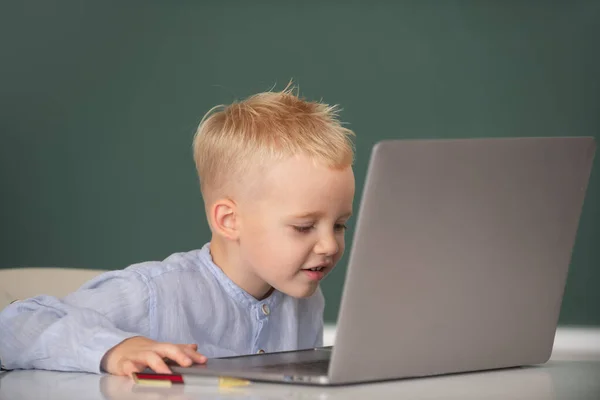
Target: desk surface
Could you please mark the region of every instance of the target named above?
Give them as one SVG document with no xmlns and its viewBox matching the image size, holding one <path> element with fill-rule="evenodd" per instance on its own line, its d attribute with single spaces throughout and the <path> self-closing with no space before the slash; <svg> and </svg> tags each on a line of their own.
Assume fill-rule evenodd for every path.
<svg viewBox="0 0 600 400">
<path fill-rule="evenodd" d="M 333 388 L 306 387 L 277 384 L 253 384 L 247 387 L 232 389 L 223 389 L 193 385 L 177 385 L 168 388 L 137 386 L 129 378 L 81 373 L 68 373 L 49 371 L 12 371 L 0 374 L 0 400 L 35 399 L 61 400 L 74 398 L 103 400 L 168 399 L 297 399 L 310 400 L 375 398 L 462 399 L 582 399 L 600 400 L 600 354 L 595 347 L 588 350 L 570 347 L 559 348 L 555 348 L 551 360 L 544 365 L 483 372 L 424 378 Z M 595 344 L 600 342 L 599 330 L 585 333 Z M 574 339 L 583 338 L 575 335 Z"/>
</svg>

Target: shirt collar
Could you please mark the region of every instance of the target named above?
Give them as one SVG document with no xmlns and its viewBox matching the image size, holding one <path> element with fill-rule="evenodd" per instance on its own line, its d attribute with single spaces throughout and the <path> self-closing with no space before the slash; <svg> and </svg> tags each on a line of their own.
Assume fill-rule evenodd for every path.
<svg viewBox="0 0 600 400">
<path fill-rule="evenodd" d="M 265 303 L 270 309 L 274 309 L 276 305 L 278 305 L 282 297 L 282 293 L 275 289 L 273 291 L 270 296 L 262 300 L 258 300 L 240 287 L 235 283 L 224 273 L 222 269 L 215 264 L 210 253 L 210 242 L 204 245 L 199 253 L 202 264 L 207 266 L 230 297 L 245 307 L 253 307 L 251 308 L 262 307 Z"/>
</svg>

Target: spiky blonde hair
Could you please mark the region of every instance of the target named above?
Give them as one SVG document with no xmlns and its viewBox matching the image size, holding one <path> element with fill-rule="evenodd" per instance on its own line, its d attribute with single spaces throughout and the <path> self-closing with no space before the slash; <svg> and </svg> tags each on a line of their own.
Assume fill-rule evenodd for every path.
<svg viewBox="0 0 600 400">
<path fill-rule="evenodd" d="M 193 143 L 194 157 L 203 195 L 206 199 L 209 194 L 220 196 L 227 195 L 229 185 L 233 182 L 240 182 L 245 171 L 256 165 L 262 165 L 271 160 L 278 160 L 298 154 L 303 154 L 332 168 L 342 168 L 352 165 L 354 158 L 354 150 L 351 138 L 354 134 L 351 130 L 344 127 L 338 119 L 339 107 L 317 102 L 311 102 L 299 97 L 294 89 L 289 87 L 280 92 L 265 92 L 254 95 L 242 101 L 214 107 L 204 116 L 195 135 Z"/>
</svg>

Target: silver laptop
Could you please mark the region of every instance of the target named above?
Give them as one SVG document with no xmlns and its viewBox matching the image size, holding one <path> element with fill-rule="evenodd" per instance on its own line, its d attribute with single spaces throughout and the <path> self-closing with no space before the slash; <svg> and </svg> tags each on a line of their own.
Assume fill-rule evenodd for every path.
<svg viewBox="0 0 600 400">
<path fill-rule="evenodd" d="M 551 354 L 567 273 L 595 150 L 594 138 L 589 137 L 569 138 L 523 138 L 432 140 L 397 140 L 380 142 L 373 149 L 357 221 L 342 298 L 334 347 L 209 360 L 207 366 L 171 367 L 176 373 L 233 376 L 254 380 L 323 385 L 336 385 L 502 368 L 545 363 Z"/>
</svg>

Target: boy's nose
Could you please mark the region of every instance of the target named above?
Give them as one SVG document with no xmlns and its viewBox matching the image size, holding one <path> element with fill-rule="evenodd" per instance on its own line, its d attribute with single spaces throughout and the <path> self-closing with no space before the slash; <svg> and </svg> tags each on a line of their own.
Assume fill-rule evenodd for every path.
<svg viewBox="0 0 600 400">
<path fill-rule="evenodd" d="M 328 256 L 336 255 L 339 250 L 339 246 L 337 241 L 334 235 L 323 235 L 315 246 L 315 253 Z"/>
</svg>

